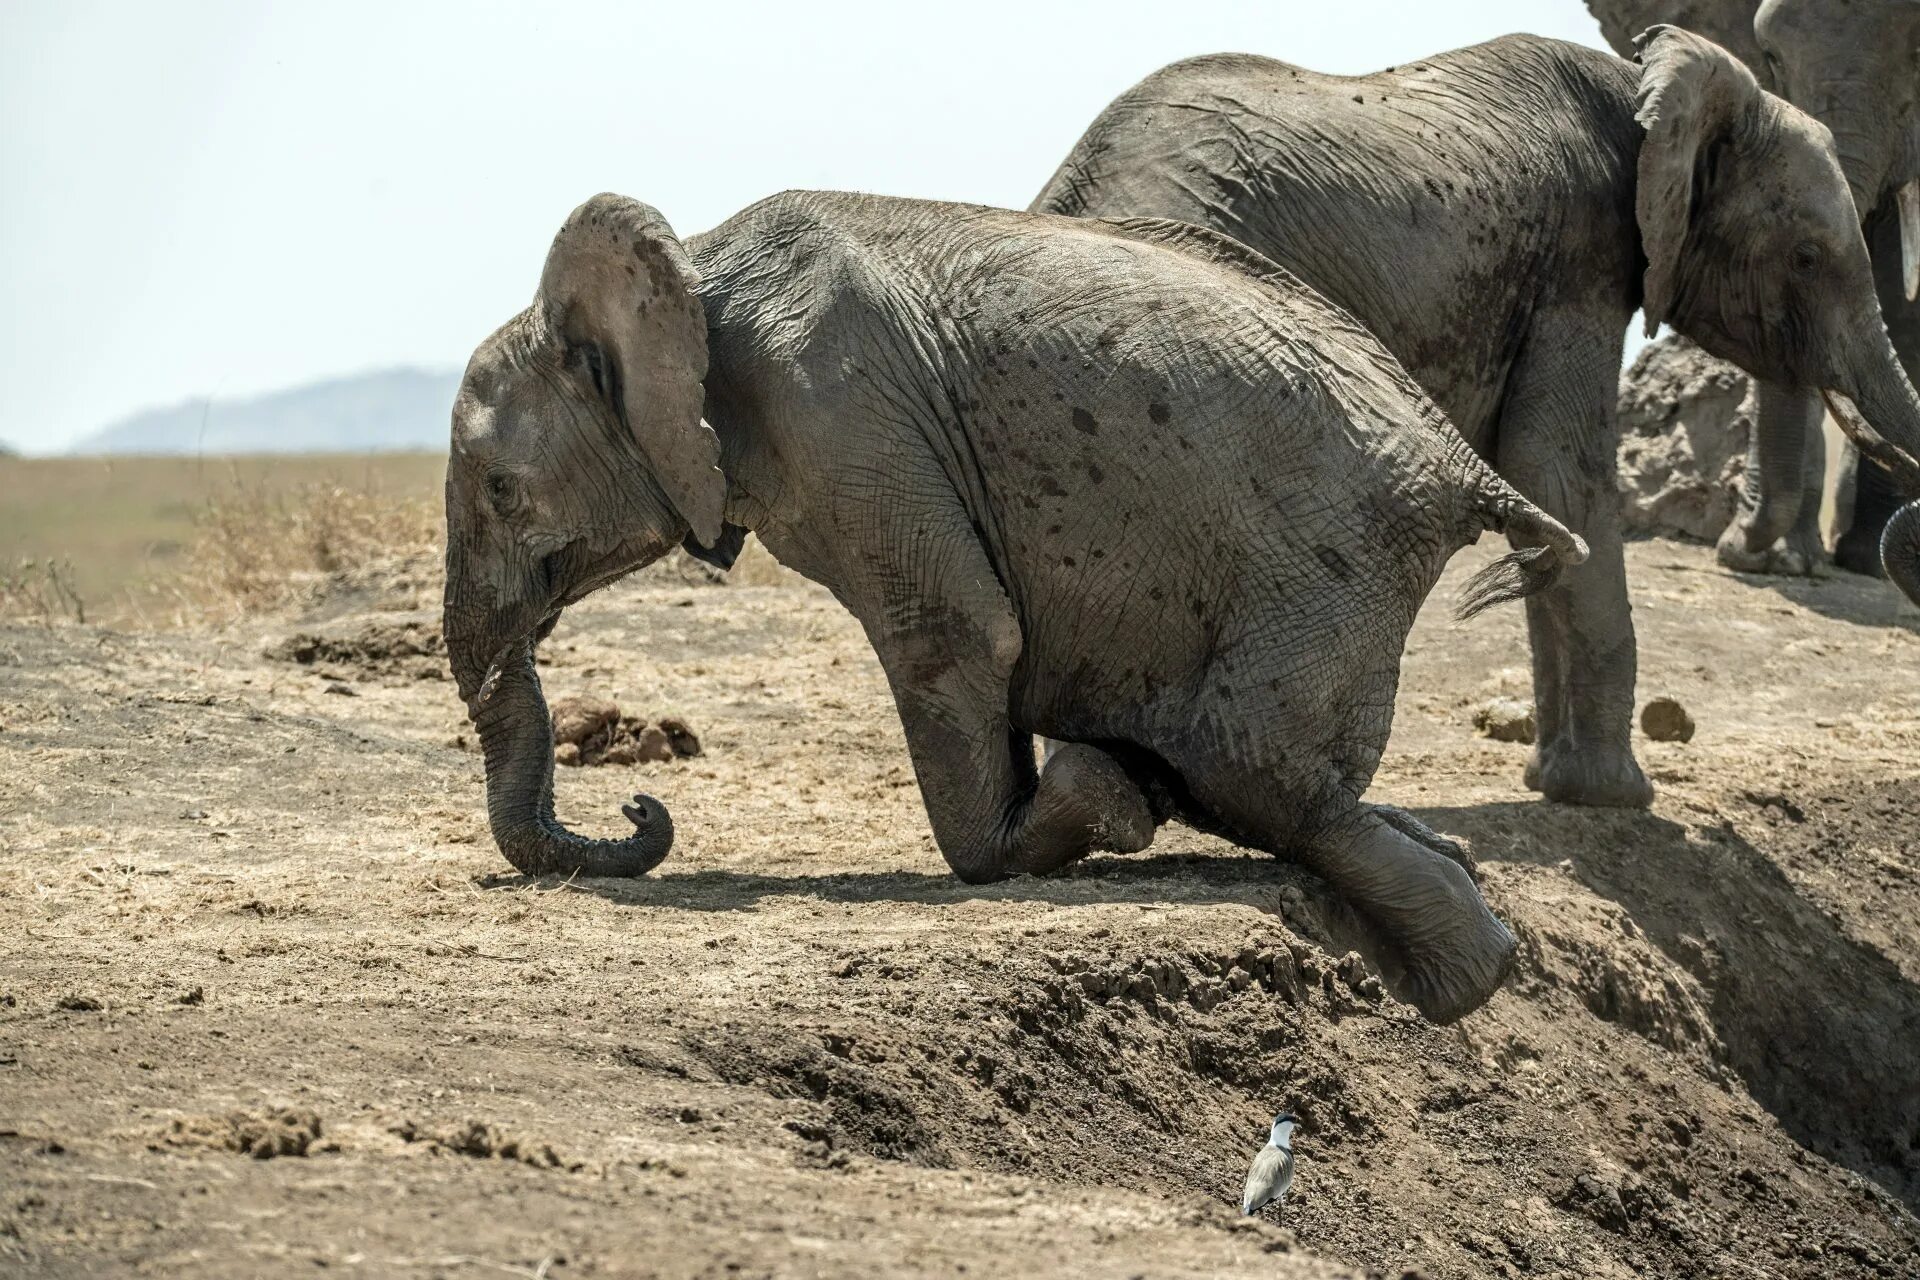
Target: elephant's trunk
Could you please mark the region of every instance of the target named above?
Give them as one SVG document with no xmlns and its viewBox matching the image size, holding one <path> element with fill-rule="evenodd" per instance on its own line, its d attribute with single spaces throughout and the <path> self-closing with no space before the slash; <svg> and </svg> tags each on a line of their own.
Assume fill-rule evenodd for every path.
<svg viewBox="0 0 1920 1280">
<path fill-rule="evenodd" d="M 1848 389 L 1827 388 L 1824 397 L 1836 421 L 1865 457 L 1889 471 L 1895 488 L 1908 499 L 1920 499 L 1920 399 L 1903 371 L 1882 326 L 1876 356 Z M 1882 542 L 1883 566 L 1888 576 L 1911 599 L 1920 604 L 1920 536 L 1913 536 L 1920 527 L 1920 503 L 1911 502 L 1895 515 Z"/>
<path fill-rule="evenodd" d="M 593 877 L 635 877 L 656 867 L 672 848 L 673 824 L 664 807 L 650 797 L 637 795 L 622 809 L 637 830 L 625 839 L 588 839 L 566 829 L 555 818 L 553 792 L 554 767 L 552 725 L 535 669 L 531 638 L 515 646 L 509 656 L 487 674 L 471 709 L 484 752 L 489 821 L 497 846 L 514 867 L 526 875 L 577 875 Z"/>
<path fill-rule="evenodd" d="M 1882 564 L 1888 576 L 1909 600 L 1920 603 L 1920 500 L 1903 506 L 1885 526 L 1880 545 Z"/>
<path fill-rule="evenodd" d="M 1763 551 L 1790 531 L 1798 518 L 1806 483 L 1806 457 L 1808 441 L 1820 428 L 1823 410 L 1818 394 L 1789 384 L 1762 381 L 1758 387 L 1758 411 L 1748 457 L 1749 480 L 1743 491 L 1752 513 L 1746 525 L 1748 551 Z"/>
</svg>

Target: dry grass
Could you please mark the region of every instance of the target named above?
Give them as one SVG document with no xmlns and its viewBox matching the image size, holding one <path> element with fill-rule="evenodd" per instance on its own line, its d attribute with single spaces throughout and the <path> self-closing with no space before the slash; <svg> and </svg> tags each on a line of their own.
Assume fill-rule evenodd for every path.
<svg viewBox="0 0 1920 1280">
<path fill-rule="evenodd" d="M 247 458 L 0 459 L 0 621 L 93 622 L 142 628 L 223 625 L 251 616 L 351 599 L 359 608 L 429 608 L 439 600 L 444 529 L 440 481 L 445 459 L 437 455 L 390 454 L 370 456 Z M 734 569 L 723 576 L 676 550 L 647 572 L 690 585 L 773 586 L 793 578 L 751 539 Z"/>
<path fill-rule="evenodd" d="M 400 543 L 412 537 L 424 513 L 437 513 L 445 455 L 392 453 L 375 455 L 232 457 L 0 458 L 0 578 L 0 618 L 60 618 L 118 625 L 161 625 L 236 615 L 259 599 L 274 566 L 311 576 L 348 569 L 384 521 Z M 293 538 L 297 546 L 246 548 L 270 537 Z M 241 598 L 230 589 L 252 573 L 251 585 Z M 48 577 L 50 563 L 61 578 L 58 593 Z"/>
<path fill-rule="evenodd" d="M 330 484 L 311 484 L 286 492 L 241 488 L 209 503 L 199 521 L 199 532 L 189 552 L 188 575 L 208 612 L 244 615 L 273 611 L 345 589 L 374 589 L 398 607 L 420 607 L 422 594 L 436 594 L 443 533 L 443 514 L 437 503 Z"/>
<path fill-rule="evenodd" d="M 73 567 L 69 560 L 24 558 L 0 566 L 0 618 L 45 623 L 68 621 L 84 624 L 87 620 L 86 603 L 76 587 Z"/>
</svg>

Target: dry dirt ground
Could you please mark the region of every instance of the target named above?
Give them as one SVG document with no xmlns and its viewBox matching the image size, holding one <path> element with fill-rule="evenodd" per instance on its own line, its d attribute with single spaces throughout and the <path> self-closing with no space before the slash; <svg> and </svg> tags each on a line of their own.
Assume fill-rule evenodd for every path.
<svg viewBox="0 0 1920 1280">
<path fill-rule="evenodd" d="M 343 614 L 193 634 L 15 626 L 0 635 L 0 1272 L 23 1275 L 710 1276 L 752 1275 L 1473 1276 L 1914 1276 L 1920 1261 L 1920 627 L 1885 585 L 1845 576 L 1784 586 L 1720 573 L 1706 549 L 1654 541 L 1632 547 L 1643 697 L 1677 696 L 1700 726 L 1691 743 L 1638 743 L 1661 792 L 1651 813 L 1592 812 L 1536 802 L 1518 781 L 1526 747 L 1475 737 L 1471 710 L 1493 694 L 1526 692 L 1522 612 L 1447 622 L 1452 590 L 1491 550 L 1462 554 L 1412 640 L 1393 744 L 1374 792 L 1473 844 L 1489 898 L 1522 937 L 1522 962 L 1505 991 L 1456 1027 L 1429 1026 L 1347 957 L 1345 917 L 1310 875 L 1173 827 L 1142 857 L 1093 859 L 1067 875 L 969 889 L 949 876 L 931 844 L 889 697 L 858 628 L 823 591 L 800 582 L 710 588 L 656 569 L 571 611 L 545 649 L 548 692 L 609 697 L 634 716 L 683 715 L 706 747 L 694 759 L 560 772 L 562 816 L 611 833 L 623 795 L 644 788 L 670 804 L 681 832 L 673 857 L 645 881 L 533 882 L 510 873 L 485 833 L 480 772 L 425 615 Z M 1235 1204 L 1246 1164 L 1279 1108 L 1301 1112 L 1300 1175 L 1282 1213 L 1243 1222 Z"/>
</svg>

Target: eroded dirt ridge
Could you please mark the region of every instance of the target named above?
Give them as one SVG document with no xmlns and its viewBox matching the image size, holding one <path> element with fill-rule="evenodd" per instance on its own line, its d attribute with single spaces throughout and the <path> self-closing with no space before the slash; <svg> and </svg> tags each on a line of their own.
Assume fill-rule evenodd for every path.
<svg viewBox="0 0 1920 1280">
<path fill-rule="evenodd" d="M 637 784 L 673 806 L 684 836 L 672 859 L 644 881 L 531 882 L 506 870 L 486 839 L 479 773 L 450 690 L 361 645 L 310 663 L 264 654 L 288 634 L 164 637 L 20 628 L 0 637 L 0 914 L 0 1257 L 40 1275 L 102 1269 L 256 1276 L 321 1262 L 384 1274 L 682 1275 L 1000 1271 L 1323 1276 L 1344 1265 L 1391 1275 L 1907 1276 L 1916 1270 L 1920 909 L 1920 683 L 1874 676 L 1916 669 L 1920 636 L 1854 579 L 1760 591 L 1710 569 L 1707 549 L 1636 546 L 1646 691 L 1677 695 L 1700 723 L 1694 741 L 1642 744 L 1662 797 L 1646 815 L 1542 806 L 1517 789 L 1525 745 L 1476 737 L 1472 709 L 1508 689 L 1520 622 L 1416 632 L 1380 794 L 1472 845 L 1488 896 L 1521 938 L 1519 973 L 1483 1012 L 1437 1029 L 1396 1001 L 1354 948 L 1350 919 L 1310 875 L 1173 828 L 1143 857 L 1096 859 L 1061 877 L 968 888 L 933 853 L 882 680 L 852 622 L 811 587 L 699 590 L 649 577 L 572 612 L 546 648 L 548 688 L 640 708 L 700 708 L 701 756 L 560 773 L 560 807 L 591 829 Z M 1234 1216 L 1244 1167 L 1280 1107 L 1302 1114 L 1301 1175 L 1277 1225 Z M 1741 644 L 1824 656 L 1786 697 L 1731 698 L 1720 681 Z M 369 636 L 392 617 L 304 628 Z"/>
</svg>

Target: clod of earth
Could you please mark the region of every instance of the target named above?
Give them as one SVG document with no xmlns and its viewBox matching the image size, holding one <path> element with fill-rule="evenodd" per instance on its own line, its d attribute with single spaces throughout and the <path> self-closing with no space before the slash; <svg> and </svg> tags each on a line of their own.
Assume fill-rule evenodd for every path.
<svg viewBox="0 0 1920 1280">
<path fill-rule="evenodd" d="M 170 1146 L 207 1147 L 231 1151 L 262 1160 L 283 1156 L 306 1156 L 322 1136 L 322 1124 L 316 1113 L 305 1109 L 278 1108 L 261 1115 L 240 1111 L 219 1115 L 187 1117 L 174 1120 L 165 1142 Z"/>
<path fill-rule="evenodd" d="M 1532 744 L 1535 739 L 1535 725 L 1534 710 L 1530 701 L 1504 696 L 1493 698 L 1475 709 L 1473 716 L 1474 727 L 1484 736 L 1498 741 Z"/>
<path fill-rule="evenodd" d="M 554 700 L 550 710 L 554 726 L 555 762 L 564 766 L 629 765 L 644 761 L 657 762 L 702 754 L 700 740 L 683 720 L 668 716 L 651 725 L 638 716 L 622 715 L 616 703 L 588 696 L 570 696 Z"/>
<path fill-rule="evenodd" d="M 1648 702 L 1641 715 L 1641 727 L 1648 737 L 1656 741 L 1685 743 L 1691 741 L 1695 732 L 1695 722 L 1682 704 L 1670 697 L 1658 697 Z"/>
</svg>

